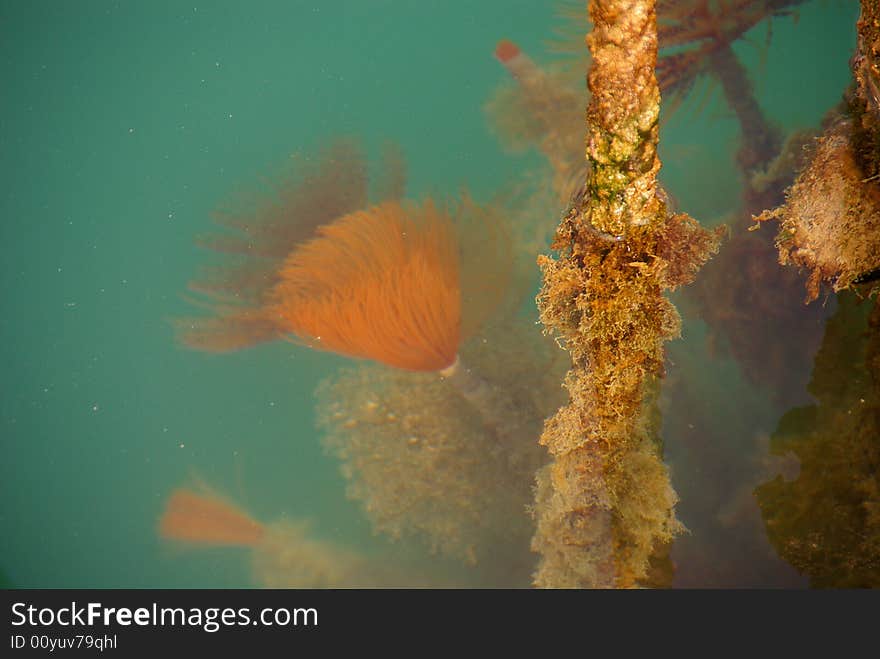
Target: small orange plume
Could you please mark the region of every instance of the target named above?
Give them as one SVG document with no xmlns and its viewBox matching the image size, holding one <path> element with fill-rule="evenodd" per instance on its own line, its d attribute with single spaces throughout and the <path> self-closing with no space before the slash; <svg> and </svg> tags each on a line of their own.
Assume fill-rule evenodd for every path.
<svg viewBox="0 0 880 659">
<path fill-rule="evenodd" d="M 500 62 L 505 63 L 517 56 L 521 52 L 518 46 L 510 40 L 502 39 L 496 46 L 495 55 Z"/>
<path fill-rule="evenodd" d="M 451 217 L 429 199 L 420 205 L 391 201 L 368 210 L 352 213 L 318 229 L 317 236 L 290 253 L 279 273 L 280 280 L 272 292 L 267 314 L 280 327 L 312 347 L 354 357 L 367 358 L 406 370 L 437 371 L 454 363 L 461 338 L 461 299 L 458 245 Z"/>
<path fill-rule="evenodd" d="M 263 540 L 265 530 L 263 526 L 238 507 L 215 494 L 200 494 L 187 489 L 178 489 L 173 492 L 159 521 L 159 531 L 161 538 L 202 545 L 241 546 L 254 547 Z"/>
</svg>

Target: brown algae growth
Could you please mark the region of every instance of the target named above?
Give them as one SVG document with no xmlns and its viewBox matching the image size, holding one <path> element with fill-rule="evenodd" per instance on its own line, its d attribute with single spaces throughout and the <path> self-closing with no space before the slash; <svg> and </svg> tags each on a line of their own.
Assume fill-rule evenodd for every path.
<svg viewBox="0 0 880 659">
<path fill-rule="evenodd" d="M 571 400 L 548 421 L 541 438 L 554 460 L 539 476 L 535 509 L 538 527 L 532 545 L 541 555 L 534 582 L 541 587 L 626 587 L 645 583 L 652 560 L 662 553 L 681 527 L 674 514 L 676 496 L 661 458 L 651 400 L 656 380 L 663 372 L 663 342 L 679 335 L 680 317 L 663 293 L 691 281 L 700 266 L 717 248 L 717 239 L 684 214 L 671 215 L 657 182 L 660 94 L 654 70 L 657 58 L 657 35 L 654 3 L 643 0 L 593 0 L 588 5 L 594 29 L 586 39 L 593 57 L 588 78 L 591 98 L 587 113 L 587 160 L 592 170 L 584 189 L 558 228 L 553 246 L 560 256 L 539 258 L 544 280 L 538 300 L 542 323 L 562 341 L 573 363 L 564 383 Z"/>
</svg>

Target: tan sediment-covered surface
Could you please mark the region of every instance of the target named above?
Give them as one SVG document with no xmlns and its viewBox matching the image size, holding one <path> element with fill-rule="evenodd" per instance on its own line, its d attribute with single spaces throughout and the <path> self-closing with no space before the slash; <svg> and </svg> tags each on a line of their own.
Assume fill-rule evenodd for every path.
<svg viewBox="0 0 880 659">
<path fill-rule="evenodd" d="M 810 272 L 806 286 L 808 302 L 818 298 L 821 282 L 829 282 L 835 291 L 847 289 L 862 276 L 880 267 L 880 185 L 867 179 L 858 163 L 850 141 L 853 128 L 850 119 L 838 118 L 816 143 L 811 161 L 788 191 L 785 205 L 761 216 L 761 220 L 781 218 L 780 232 L 777 238 L 780 263 L 784 265 L 792 264 Z"/>
<path fill-rule="evenodd" d="M 777 242 L 780 264 L 791 264 L 808 272 L 806 302 L 818 298 L 822 283 L 830 284 L 835 292 L 846 289 L 866 279 L 875 279 L 880 269 L 880 6 L 871 0 L 863 0 L 857 25 L 858 39 L 856 52 L 851 61 L 853 81 L 844 104 L 829 115 L 823 134 L 814 145 L 809 162 L 786 193 L 785 204 L 757 216 L 758 221 L 781 220 Z"/>
</svg>

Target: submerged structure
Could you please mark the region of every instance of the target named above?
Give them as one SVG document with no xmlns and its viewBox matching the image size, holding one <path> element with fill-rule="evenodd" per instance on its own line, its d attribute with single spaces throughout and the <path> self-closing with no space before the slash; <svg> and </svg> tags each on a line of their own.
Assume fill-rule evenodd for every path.
<svg viewBox="0 0 880 659">
<path fill-rule="evenodd" d="M 557 231 L 554 247 L 562 253 L 558 259 L 541 258 L 544 281 L 538 300 L 543 325 L 560 336 L 573 361 L 565 382 L 571 400 L 548 421 L 541 439 L 554 460 L 539 476 L 535 508 L 538 526 L 532 546 L 542 555 L 534 582 L 543 587 L 616 587 L 650 583 L 651 562 L 660 560 L 680 526 L 674 515 L 675 494 L 662 461 L 651 397 L 655 379 L 663 373 L 663 342 L 678 335 L 680 317 L 662 293 L 688 282 L 717 246 L 717 239 L 686 215 L 671 213 L 657 182 L 660 96 L 654 68 L 658 57 L 655 3 L 642 0 L 594 0 L 589 5 L 594 27 L 587 40 L 593 58 L 588 79 L 592 95 L 587 114 L 587 156 L 591 172 Z"/>
</svg>

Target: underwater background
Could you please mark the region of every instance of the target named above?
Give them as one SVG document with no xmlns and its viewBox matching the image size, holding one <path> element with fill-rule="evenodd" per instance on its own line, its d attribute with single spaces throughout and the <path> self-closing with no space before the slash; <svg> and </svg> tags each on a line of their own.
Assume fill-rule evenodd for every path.
<svg viewBox="0 0 880 659">
<path fill-rule="evenodd" d="M 337 136 L 358 137 L 371 155 L 388 139 L 400 145 L 408 163 L 407 197 L 457 192 L 463 185 L 482 200 L 537 164 L 537 154 L 509 154 L 494 136 L 483 105 L 508 74 L 492 55 L 498 39 L 510 38 L 541 64 L 554 60 L 546 45 L 563 22 L 556 2 L 508 1 L 351 0 L 346 2 L 75 2 L 0 2 L 0 63 L 4 92 L 0 101 L 0 167 L 3 179 L 0 440 L 0 579 L 16 587 L 233 587 L 253 585 L 243 549 L 184 550 L 159 540 L 156 524 L 170 491 L 184 483 L 205 483 L 231 497 L 259 519 L 309 518 L 323 539 L 365 552 L 382 546 L 356 503 L 347 499 L 338 461 L 323 450 L 315 422 L 315 388 L 351 360 L 282 342 L 220 356 L 180 347 L 170 320 L 193 313 L 186 286 L 206 257 L 193 240 L 212 229 L 211 213 L 238 188 L 271 173 L 293 153 L 313 151 Z M 816 126 L 849 85 L 858 3 L 854 0 L 817 0 L 797 6 L 794 16 L 763 21 L 733 47 L 751 74 L 757 97 L 768 118 L 786 132 Z M 713 227 L 738 205 L 741 185 L 734 159 L 739 129 L 719 92 L 699 88 L 661 126 L 662 181 L 678 207 Z M 742 549 L 722 541 L 701 546 L 702 494 L 687 485 L 699 458 L 674 432 L 690 421 L 671 401 L 664 417 L 664 447 L 692 548 L 677 555 L 677 585 L 806 585 L 806 580 L 767 549 L 759 564 L 733 584 L 690 566 L 694 555 L 718 563 L 736 559 Z M 784 409 L 744 383 L 733 360 L 721 352 L 711 359 L 687 360 L 691 346 L 706 343 L 705 323 L 686 314 L 682 340 L 670 344 L 669 378 L 687 379 L 716 403 L 714 424 L 735 428 L 749 418 L 744 447 L 760 446 L 755 427 L 770 435 Z M 785 392 L 786 402 L 809 402 L 806 390 Z"/>
</svg>

